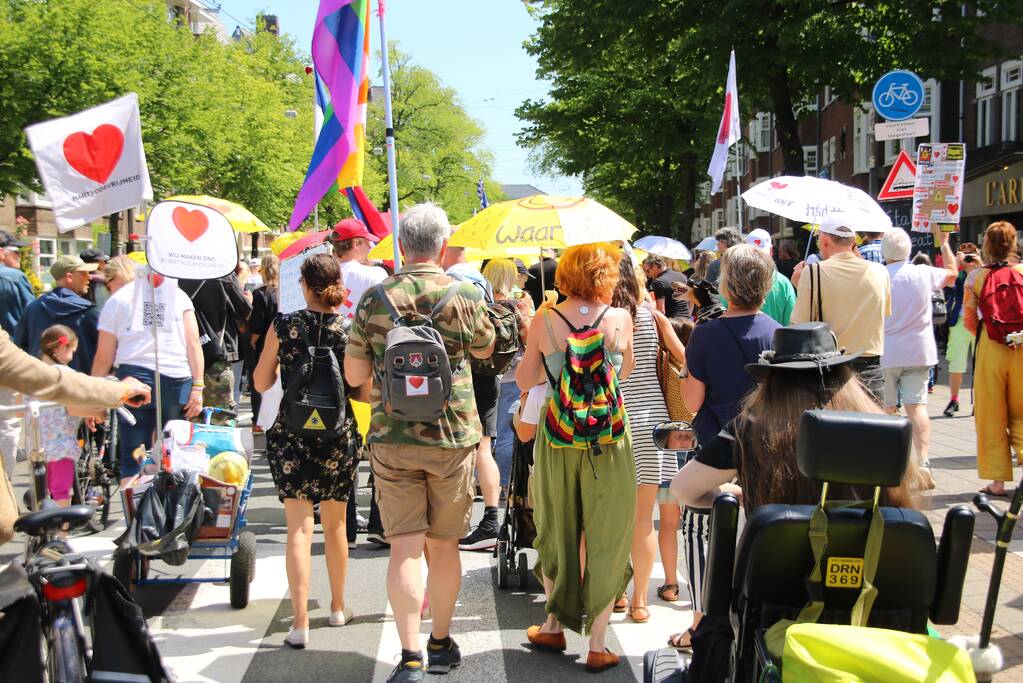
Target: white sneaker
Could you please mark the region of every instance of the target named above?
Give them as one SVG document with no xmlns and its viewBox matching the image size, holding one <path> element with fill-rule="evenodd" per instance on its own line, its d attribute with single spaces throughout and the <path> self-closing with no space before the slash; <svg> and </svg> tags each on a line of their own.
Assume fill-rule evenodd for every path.
<svg viewBox="0 0 1023 683">
<path fill-rule="evenodd" d="M 309 635 L 309 629 L 300 629 L 290 628 L 288 633 L 284 641 L 286 645 L 296 649 L 304 649 L 308 643 Z"/>
<path fill-rule="evenodd" d="M 352 611 L 349 607 L 345 607 L 339 611 L 332 611 L 329 618 L 328 622 L 330 626 L 344 626 L 349 623 L 350 623 L 354 616 Z"/>
</svg>

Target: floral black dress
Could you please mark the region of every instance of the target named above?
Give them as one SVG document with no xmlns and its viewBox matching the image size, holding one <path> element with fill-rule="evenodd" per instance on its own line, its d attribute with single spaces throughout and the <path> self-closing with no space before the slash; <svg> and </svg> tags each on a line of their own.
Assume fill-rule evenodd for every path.
<svg viewBox="0 0 1023 683">
<path fill-rule="evenodd" d="M 344 435 L 336 439 L 323 439 L 295 434 L 283 425 L 279 417 L 267 433 L 267 455 L 272 476 L 280 499 L 293 498 L 317 502 L 325 500 L 344 501 L 349 498 L 357 466 L 357 456 L 361 443 L 349 400 Z M 277 315 L 273 323 L 279 342 L 278 356 L 283 389 L 286 393 L 290 377 L 298 368 L 307 353 L 307 347 L 302 338 L 302 333 L 315 344 L 332 347 L 339 363 L 343 363 L 344 354 L 348 340 L 347 330 L 349 322 L 337 315 L 302 310 L 294 313 Z M 351 392 L 346 382 L 346 394 Z"/>
</svg>

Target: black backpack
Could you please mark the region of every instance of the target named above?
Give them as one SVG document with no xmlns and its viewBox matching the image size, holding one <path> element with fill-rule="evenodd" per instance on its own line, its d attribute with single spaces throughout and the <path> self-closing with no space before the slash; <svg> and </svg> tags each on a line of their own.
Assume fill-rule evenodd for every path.
<svg viewBox="0 0 1023 683">
<path fill-rule="evenodd" d="M 299 326 L 300 334 L 308 354 L 289 375 L 281 406 L 281 423 L 293 434 L 322 439 L 336 439 L 343 435 L 346 416 L 346 392 L 339 362 L 332 347 L 313 344 L 303 328 Z"/>
<path fill-rule="evenodd" d="M 494 326 L 496 334 L 493 355 L 485 359 L 470 358 L 472 373 L 487 376 L 497 376 L 503 374 L 511 364 L 520 349 L 520 342 L 518 316 L 513 302 L 509 300 L 503 300 L 492 303 L 486 303 L 487 313 L 489 319 Z"/>
</svg>

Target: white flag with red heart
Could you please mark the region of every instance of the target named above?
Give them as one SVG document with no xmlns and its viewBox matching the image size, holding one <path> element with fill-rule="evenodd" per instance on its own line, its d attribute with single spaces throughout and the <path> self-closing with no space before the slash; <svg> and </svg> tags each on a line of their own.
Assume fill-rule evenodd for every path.
<svg viewBox="0 0 1023 683">
<path fill-rule="evenodd" d="M 733 50 L 730 55 L 723 112 L 712 158 L 708 170 L 712 180 L 711 195 L 716 194 L 720 189 L 728 159 L 729 148 L 741 138 L 741 123 L 736 82 L 735 55 Z"/>
<path fill-rule="evenodd" d="M 97 218 L 126 209 L 136 207 L 153 196 L 142 140 L 138 98 L 134 92 L 122 97 L 73 115 L 32 125 L 25 130 L 43 185 L 50 200 L 60 232 L 67 232 Z"/>
</svg>

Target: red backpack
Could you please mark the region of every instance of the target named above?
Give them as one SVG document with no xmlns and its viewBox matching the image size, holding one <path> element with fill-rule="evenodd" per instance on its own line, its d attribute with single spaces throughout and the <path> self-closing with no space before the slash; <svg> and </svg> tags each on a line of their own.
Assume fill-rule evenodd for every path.
<svg viewBox="0 0 1023 683">
<path fill-rule="evenodd" d="M 1013 267 L 1003 264 L 985 267 L 990 270 L 983 285 L 978 304 L 989 338 L 1002 344 L 1007 344 L 1007 336 L 1012 333 L 1023 331 L 1023 274 Z"/>
</svg>

